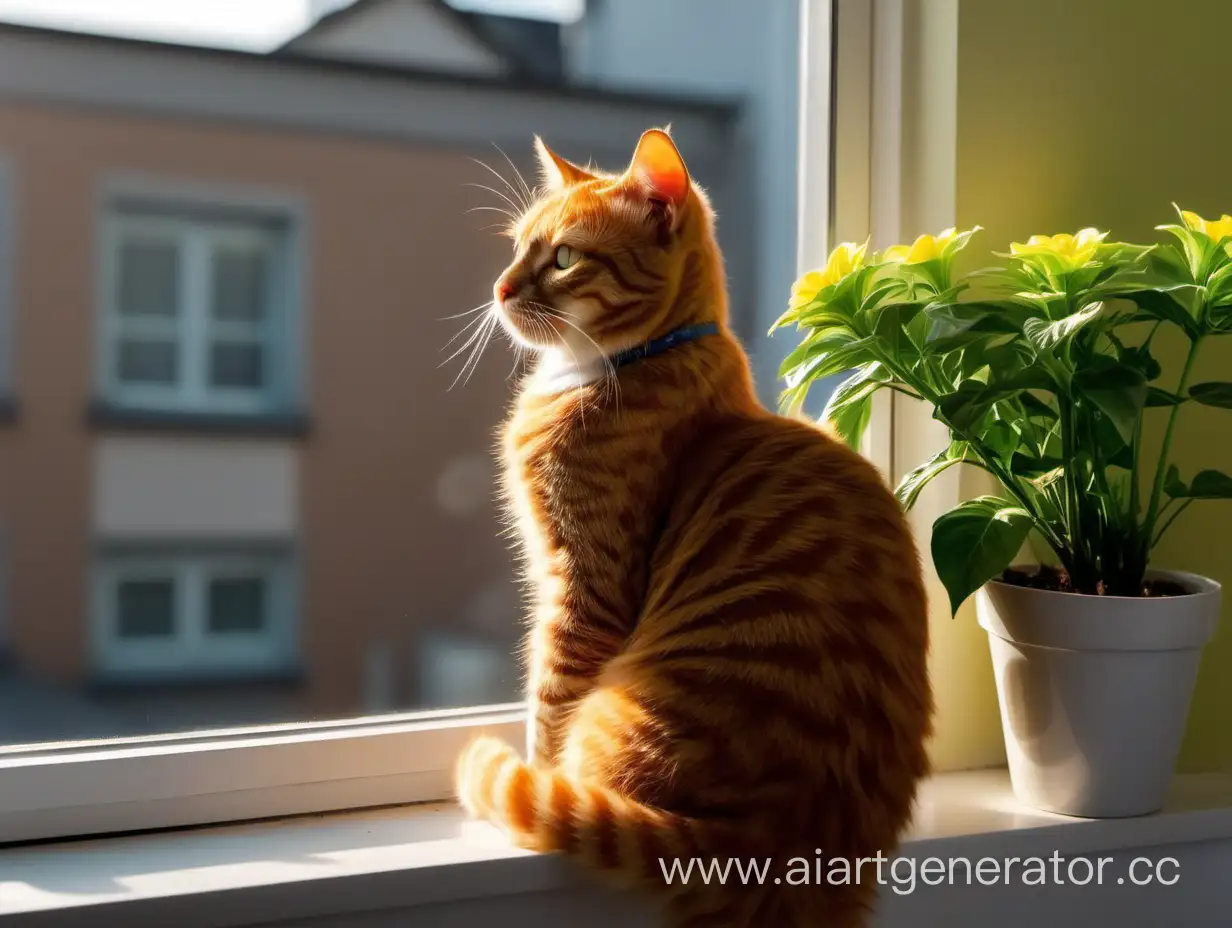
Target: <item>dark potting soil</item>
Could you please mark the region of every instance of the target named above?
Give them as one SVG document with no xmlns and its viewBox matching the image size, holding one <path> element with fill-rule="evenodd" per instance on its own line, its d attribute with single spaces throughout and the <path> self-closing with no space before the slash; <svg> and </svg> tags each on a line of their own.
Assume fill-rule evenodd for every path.
<svg viewBox="0 0 1232 928">
<path fill-rule="evenodd" d="M 1061 592 L 1075 592 L 1069 576 L 1063 569 L 1042 565 L 1035 574 L 1011 568 L 1005 571 L 1000 578 L 1002 582 L 1028 588 Z M 1180 585 L 1172 581 L 1160 580 L 1149 580 L 1144 582 L 1139 595 L 1143 597 L 1158 597 L 1187 595 L 1187 591 Z M 1101 583 L 1096 595 L 1103 595 L 1105 591 Z"/>
</svg>

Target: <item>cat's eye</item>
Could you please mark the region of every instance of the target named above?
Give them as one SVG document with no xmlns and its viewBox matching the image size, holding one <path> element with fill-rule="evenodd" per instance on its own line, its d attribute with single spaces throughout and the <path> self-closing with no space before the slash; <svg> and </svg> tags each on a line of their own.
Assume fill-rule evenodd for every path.
<svg viewBox="0 0 1232 928">
<path fill-rule="evenodd" d="M 569 268 L 576 264 L 582 257 L 581 252 L 566 245 L 561 245 L 556 249 L 555 260 L 555 266 L 557 269 L 564 270 Z"/>
</svg>

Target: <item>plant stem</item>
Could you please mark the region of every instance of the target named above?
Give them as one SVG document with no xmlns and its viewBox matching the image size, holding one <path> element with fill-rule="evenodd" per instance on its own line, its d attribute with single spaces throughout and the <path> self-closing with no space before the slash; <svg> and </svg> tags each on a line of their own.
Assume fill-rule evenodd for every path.
<svg viewBox="0 0 1232 928">
<path fill-rule="evenodd" d="M 1130 517 L 1131 525 L 1137 525 L 1141 506 L 1140 477 L 1140 466 L 1142 435 L 1144 416 L 1140 413 L 1135 424 L 1135 431 L 1132 452 L 1132 460 L 1130 494 Z"/>
<path fill-rule="evenodd" d="M 1160 541 L 1168 529 L 1173 523 L 1186 509 L 1194 500 L 1191 498 L 1184 501 L 1174 513 L 1167 519 L 1151 541 L 1152 547 Z"/>
<path fill-rule="evenodd" d="M 1180 409 L 1180 404 L 1172 406 L 1156 468 L 1152 491 L 1144 526 L 1145 530 L 1143 541 L 1148 547 L 1144 563 L 1149 557 L 1149 547 L 1154 544 L 1155 527 L 1159 512 L 1159 508 L 1171 444 Z M 1179 396 L 1184 397 L 1189 378 L 1202 340 L 1201 335 L 1191 341 L 1190 348 L 1181 374 L 1177 392 Z"/>
</svg>

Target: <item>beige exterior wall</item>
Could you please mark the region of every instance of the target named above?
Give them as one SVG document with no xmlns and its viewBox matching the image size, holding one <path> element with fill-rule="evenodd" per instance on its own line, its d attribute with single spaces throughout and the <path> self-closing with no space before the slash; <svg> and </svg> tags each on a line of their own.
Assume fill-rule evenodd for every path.
<svg viewBox="0 0 1232 928">
<path fill-rule="evenodd" d="M 405 686 L 419 629 L 431 625 L 463 628 L 512 642 L 516 632 L 516 599 L 509 586 L 511 567 L 492 504 L 489 448 L 508 393 L 508 353 L 496 344 L 467 387 L 446 392 L 457 368 L 440 369 L 440 348 L 460 323 L 437 321 L 483 302 L 505 257 L 508 243 L 483 229 L 492 213 L 466 213 L 485 196 L 464 184 L 484 180 L 466 152 L 329 136 L 9 103 L 0 105 L 0 157 L 12 163 L 19 200 L 16 216 L 17 421 L 0 427 L 0 513 L 9 535 L 9 627 L 14 649 L 28 665 L 67 680 L 87 675 L 87 579 L 92 547 L 106 534 L 192 535 L 193 531 L 240 536 L 257 529 L 297 528 L 302 586 L 300 636 L 309 703 L 322 714 L 356 709 L 363 666 L 376 642 L 391 653 L 396 681 Z M 119 174 L 173 184 L 243 186 L 297 198 L 307 206 L 305 300 L 308 434 L 301 439 L 120 436 L 85 424 L 92 393 L 96 303 L 95 256 L 100 191 Z M 206 497 L 175 500 L 175 480 L 194 480 L 220 498 L 254 493 L 242 512 L 211 511 Z"/>
<path fill-rule="evenodd" d="M 294 539 L 299 529 L 299 450 L 286 441 L 241 440 L 192 437 L 102 435 L 94 442 L 92 534 L 107 539 L 143 538 L 204 539 Z"/>
</svg>

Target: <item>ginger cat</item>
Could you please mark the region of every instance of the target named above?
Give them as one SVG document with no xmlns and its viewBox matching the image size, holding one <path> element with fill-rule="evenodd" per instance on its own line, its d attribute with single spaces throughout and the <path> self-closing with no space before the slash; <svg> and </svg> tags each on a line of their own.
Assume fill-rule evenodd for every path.
<svg viewBox="0 0 1232 928">
<path fill-rule="evenodd" d="M 900 509 L 873 466 L 816 427 L 770 414 L 756 401 L 746 355 L 728 329 L 724 271 L 711 209 L 667 132 L 652 129 L 641 138 L 629 168 L 620 176 L 592 173 L 557 156 L 535 139 L 547 185 L 514 225 L 515 259 L 495 284 L 493 311 L 512 338 L 538 355 L 502 433 L 506 496 L 521 539 L 534 604 L 529 644 L 530 757 L 526 763 L 511 746 L 487 737 L 473 743 L 458 762 L 457 789 L 467 811 L 502 827 L 522 847 L 571 855 L 660 899 L 668 926 L 861 926 L 877 890 L 869 867 L 860 885 L 827 884 L 787 885 L 791 858 L 860 858 L 893 851 L 927 767 L 925 744 L 931 724 L 926 605 L 918 556 Z M 764 886 L 692 880 L 668 885 L 663 872 L 674 859 L 773 858 Z"/>
</svg>

